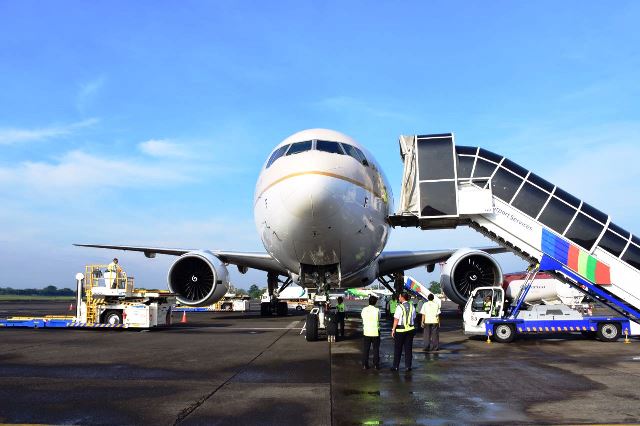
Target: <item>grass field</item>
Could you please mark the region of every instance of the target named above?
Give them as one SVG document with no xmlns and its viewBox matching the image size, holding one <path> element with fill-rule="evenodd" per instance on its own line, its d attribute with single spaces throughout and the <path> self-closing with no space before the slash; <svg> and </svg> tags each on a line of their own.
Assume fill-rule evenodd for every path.
<svg viewBox="0 0 640 426">
<path fill-rule="evenodd" d="M 75 296 L 37 296 L 15 295 L 0 295 L 0 301 L 31 301 L 29 300 L 36 301 L 72 301 L 76 299 Z"/>
</svg>

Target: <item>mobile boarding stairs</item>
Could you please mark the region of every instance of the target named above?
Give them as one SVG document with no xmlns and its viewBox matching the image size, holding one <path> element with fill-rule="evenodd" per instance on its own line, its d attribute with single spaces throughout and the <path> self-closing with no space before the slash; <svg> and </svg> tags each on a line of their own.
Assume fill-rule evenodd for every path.
<svg viewBox="0 0 640 426">
<path fill-rule="evenodd" d="M 441 134 L 401 136 L 399 142 L 404 168 L 399 213 L 388 217 L 392 226 L 418 227 L 424 230 L 454 228 L 458 226 L 469 226 L 532 264 L 540 264 L 540 270 L 552 272 L 559 278 L 601 302 L 631 321 L 631 335 L 640 335 L 640 239 L 613 223 L 609 216 L 506 158 L 478 147 L 456 146 L 453 133 Z"/>
</svg>

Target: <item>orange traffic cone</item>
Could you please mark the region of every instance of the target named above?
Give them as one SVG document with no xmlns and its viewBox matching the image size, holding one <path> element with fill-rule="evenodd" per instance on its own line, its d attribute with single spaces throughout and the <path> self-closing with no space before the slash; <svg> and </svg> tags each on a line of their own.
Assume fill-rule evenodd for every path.
<svg viewBox="0 0 640 426">
<path fill-rule="evenodd" d="M 180 323 L 187 323 L 186 311 L 183 311 L 183 315 L 181 320 Z"/>
<path fill-rule="evenodd" d="M 72 311 L 73 311 L 73 304 L 71 303 L 70 302 L 69 309 L 67 310 Z"/>
</svg>

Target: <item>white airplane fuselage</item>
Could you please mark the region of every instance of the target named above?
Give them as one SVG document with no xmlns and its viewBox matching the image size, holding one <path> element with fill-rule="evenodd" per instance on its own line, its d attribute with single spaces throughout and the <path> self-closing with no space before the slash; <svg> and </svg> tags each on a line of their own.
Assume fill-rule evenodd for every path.
<svg viewBox="0 0 640 426">
<path fill-rule="evenodd" d="M 339 273 L 338 286 L 345 287 L 363 286 L 373 281 L 377 275 L 377 258 L 385 247 L 390 232 L 386 219 L 393 201 L 390 187 L 380 168 L 372 156 L 356 141 L 341 133 L 325 129 L 310 129 L 292 135 L 276 146 L 274 152 L 298 142 L 312 141 L 310 149 L 301 152 L 284 154 L 275 160 L 266 162 L 257 181 L 254 199 L 254 216 L 256 225 L 265 249 L 285 268 L 289 271 L 294 281 L 298 281 L 302 264 L 305 270 L 313 271 L 315 267 L 331 265 L 337 266 Z M 315 141 L 339 142 L 340 153 L 320 151 Z M 347 153 L 348 145 L 357 148 L 367 158 L 364 162 Z"/>
</svg>

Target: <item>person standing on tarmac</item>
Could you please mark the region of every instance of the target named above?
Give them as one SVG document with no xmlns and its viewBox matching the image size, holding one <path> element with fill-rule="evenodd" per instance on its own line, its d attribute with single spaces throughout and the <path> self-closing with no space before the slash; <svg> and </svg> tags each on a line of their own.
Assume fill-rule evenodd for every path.
<svg viewBox="0 0 640 426">
<path fill-rule="evenodd" d="M 424 350 L 427 351 L 439 351 L 439 324 L 440 306 L 434 299 L 434 295 L 429 293 L 428 299 L 423 305 L 421 310 L 423 331 Z"/>
<path fill-rule="evenodd" d="M 338 326 L 339 324 L 339 331 L 340 337 L 344 337 L 345 324 L 346 306 L 345 306 L 343 297 L 338 297 L 337 300 L 338 303 L 336 307 Z"/>
<path fill-rule="evenodd" d="M 363 369 L 369 369 L 369 354 L 371 345 L 373 345 L 373 365 L 376 370 L 380 369 L 379 358 L 380 335 L 379 328 L 380 309 L 375 306 L 377 302 L 377 297 L 372 294 L 369 298 L 369 305 L 362 310 L 361 315 L 363 323 L 363 350 L 362 363 Z"/>
<path fill-rule="evenodd" d="M 389 302 L 389 318 L 394 318 L 395 313 L 398 303 L 398 296 L 395 292 L 393 295 L 392 293 L 391 299 Z"/>
<path fill-rule="evenodd" d="M 394 320 L 391 334 L 394 339 L 394 359 L 391 371 L 398 371 L 401 356 L 404 348 L 404 355 L 405 367 L 407 371 L 411 371 L 412 367 L 412 352 L 413 340 L 415 332 L 415 307 L 410 301 L 409 295 L 405 292 L 400 294 L 399 299 L 400 303 L 397 307 L 394 316 Z"/>
</svg>

